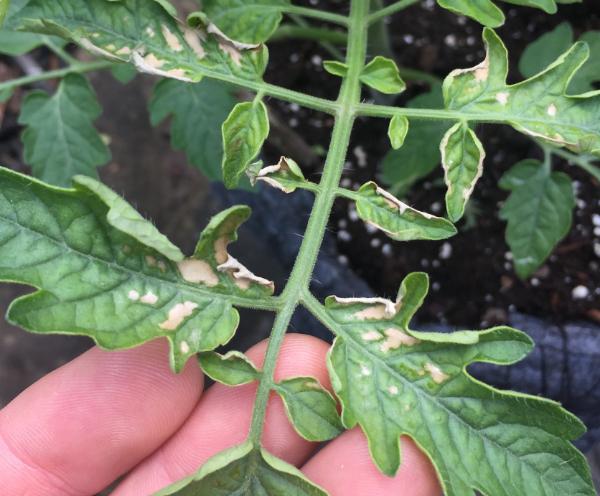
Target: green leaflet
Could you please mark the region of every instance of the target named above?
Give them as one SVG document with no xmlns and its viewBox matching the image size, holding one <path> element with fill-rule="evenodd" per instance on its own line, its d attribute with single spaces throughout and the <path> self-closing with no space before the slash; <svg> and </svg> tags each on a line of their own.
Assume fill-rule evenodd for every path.
<svg viewBox="0 0 600 496">
<path fill-rule="evenodd" d="M 492 0 L 437 0 L 439 5 L 457 14 L 461 14 L 469 17 L 488 27 L 498 27 L 504 24 L 505 17 L 502 11 L 496 6 Z M 504 2 L 519 5 L 527 6 L 537 8 L 543 10 L 548 13 L 552 14 L 557 12 L 557 0 L 503 0 Z M 558 3 L 563 3 L 559 0 Z"/>
<path fill-rule="evenodd" d="M 461 219 L 464 213 L 466 205 L 477 183 L 483 172 L 483 162 L 485 158 L 485 152 L 481 143 L 474 132 L 464 123 L 458 123 L 448 130 L 441 143 L 440 148 L 445 175 L 445 181 L 447 186 L 446 203 L 446 208 L 450 219 L 455 222 Z"/>
<path fill-rule="evenodd" d="M 525 334 L 505 326 L 482 331 L 463 331 L 454 333 L 416 332 L 409 329 L 409 323 L 428 292 L 427 274 L 413 273 L 403 281 L 397 300 L 328 298 L 324 308 L 315 301 L 309 306 L 337 336 L 329 355 L 328 363 L 333 386 L 343 406 L 342 420 L 347 429 L 359 424 L 368 438 L 371 454 L 378 467 L 387 475 L 395 474 L 401 462 L 399 436 L 407 434 L 426 452 L 436 467 L 447 496 L 472 496 L 476 490 L 491 496 L 537 495 L 554 496 L 591 496 L 595 494 L 584 457 L 568 441 L 581 436 L 585 429 L 578 419 L 561 408 L 557 403 L 527 395 L 496 390 L 472 378 L 466 371 L 467 365 L 477 362 L 509 364 L 519 360 L 531 350 L 532 342 Z"/>
<path fill-rule="evenodd" d="M 566 174 L 559 172 L 551 172 L 538 161 L 527 160 L 517 164 L 505 174 L 500 185 L 512 191 L 500 214 L 501 218 L 508 221 L 506 239 L 513 253 L 513 258 L 516 272 L 522 278 L 528 277 L 535 272 L 551 253 L 554 248 L 568 233 L 571 227 L 573 210 L 575 205 L 572 182 Z"/>
<path fill-rule="evenodd" d="M 388 132 L 388 136 L 390 140 L 391 145 L 394 150 L 400 149 L 403 145 L 407 134 L 409 130 L 409 119 L 402 115 L 395 115 L 390 121 Z"/>
<path fill-rule="evenodd" d="M 167 337 L 171 344 L 171 364 L 175 370 L 180 371 L 188 358 L 199 351 L 209 351 L 226 342 L 233 336 L 240 317 L 232 305 L 260 306 L 261 297 L 272 293 L 272 284 L 253 275 L 226 253 L 227 243 L 235 238 L 235 229 L 249 214 L 247 207 L 233 207 L 213 219 L 200 238 L 201 250 L 191 259 L 175 262 L 180 257 L 175 247 L 170 247 L 149 222 L 144 223 L 131 207 L 93 179 L 77 176 L 74 189 L 59 189 L 5 169 L 0 169 L 0 279 L 35 286 L 39 291 L 15 300 L 8 310 L 8 320 L 32 332 L 88 335 L 105 349 L 129 348 L 159 337 Z M 161 252 L 173 255 L 174 261 Z"/>
<path fill-rule="evenodd" d="M 413 120 L 410 124 L 407 136 L 403 145 L 400 149 L 390 151 L 385 157 L 382 165 L 384 181 L 392 186 L 392 190 L 399 195 L 404 194 L 415 182 L 431 173 L 441 162 L 439 145 L 444 135 L 447 125 L 441 121 Z M 434 87 L 432 91 L 418 96 L 406 102 L 408 108 L 443 108 L 443 102 L 441 87 Z"/>
<path fill-rule="evenodd" d="M 455 226 L 448 220 L 425 213 L 412 208 L 402 202 L 373 182 L 369 182 L 362 186 L 356 194 L 356 203 L 358 215 L 366 222 L 380 229 L 393 239 L 399 241 L 422 240 L 439 240 L 449 238 L 457 233 Z"/>
<path fill-rule="evenodd" d="M 236 187 L 246 170 L 259 153 L 269 133 L 269 121 L 266 107 L 262 101 L 238 103 L 222 126 L 222 133 L 224 148 L 224 153 L 222 165 L 224 183 L 229 188 Z"/>
<path fill-rule="evenodd" d="M 133 63 L 139 71 L 171 78 L 197 82 L 205 75 L 232 76 L 253 81 L 261 79 L 267 63 L 267 49 L 261 46 L 252 50 L 242 49 L 216 33 L 208 33 L 203 29 L 194 29 L 182 25 L 157 2 L 142 0 L 124 0 L 113 2 L 102 0 L 31 0 L 26 6 L 11 18 L 10 27 L 22 30 L 58 35 L 72 40 L 95 54 L 112 59 Z"/>
<path fill-rule="evenodd" d="M 282 11 L 290 4 L 290 0 L 202 0 L 202 8 L 212 23 L 229 37 L 237 41 L 247 43 L 262 43 L 268 40 L 280 24 L 282 17 Z"/>
<path fill-rule="evenodd" d="M 231 386 L 236 386 L 250 383 L 260 378 L 260 373 L 248 358 L 242 353 L 235 351 L 231 351 L 224 355 L 219 354 L 215 352 L 204 352 L 199 354 L 199 359 L 200 365 L 205 374 L 214 380 L 223 384 Z"/>
<path fill-rule="evenodd" d="M 378 91 L 385 94 L 397 94 L 402 92 L 406 89 L 406 85 L 400 76 L 398 68 L 393 60 L 381 56 L 377 56 L 365 66 L 360 77 L 361 82 Z"/>
<path fill-rule="evenodd" d="M 149 107 L 152 122 L 155 126 L 172 114 L 171 135 L 172 148 L 185 151 L 190 163 L 197 167 L 211 180 L 222 180 L 221 164 L 223 159 L 223 148 L 221 132 L 221 126 L 235 105 L 236 101 L 232 88 L 220 82 L 208 79 L 196 84 L 191 84 L 173 80 L 162 80 L 156 85 Z"/>
<path fill-rule="evenodd" d="M 306 184 L 307 182 L 298 164 L 292 159 L 285 157 L 281 157 L 278 163 L 274 165 L 262 168 L 252 175 L 251 180 L 253 184 L 257 181 L 262 181 L 288 194 L 293 192 L 298 188 Z"/>
<path fill-rule="evenodd" d="M 288 417 L 299 434 L 305 439 L 312 441 L 326 441 L 334 438 L 341 434 L 344 429 L 337 411 L 336 402 L 332 395 L 322 387 L 316 379 L 309 377 L 299 377 L 278 382 L 273 389 L 280 395 L 284 403 Z"/>
<path fill-rule="evenodd" d="M 327 60 L 323 62 L 323 69 L 330 74 L 340 77 L 345 77 L 348 71 L 348 67 L 345 63 L 333 60 Z"/>
<path fill-rule="evenodd" d="M 33 174 L 40 179 L 58 185 L 68 185 L 74 175 L 81 174 L 97 176 L 96 167 L 106 164 L 110 159 L 110 152 L 93 124 L 102 111 L 92 88 L 83 76 L 72 74 L 63 79 L 54 95 L 50 96 L 42 91 L 34 91 L 28 94 L 22 105 L 19 123 L 27 126 L 21 137 L 25 148 L 24 155 L 25 161 L 32 166 Z"/>
<path fill-rule="evenodd" d="M 251 443 L 247 442 L 241 445 L 231 448 L 214 456 L 194 475 L 176 483 L 158 492 L 155 496 L 175 495 L 180 496 L 236 496 L 240 495 L 249 496 L 327 496 L 323 490 L 314 485 L 297 469 L 270 454 L 262 448 L 255 448 Z"/>
<path fill-rule="evenodd" d="M 585 43 L 578 42 L 540 74 L 515 85 L 506 85 L 508 66 L 507 49 L 493 30 L 486 28 L 483 34 L 487 49 L 486 59 L 476 67 L 454 71 L 445 79 L 443 87 L 445 104 L 448 109 L 463 111 L 486 121 L 484 115 L 502 119 L 519 131 L 548 143 L 565 147 L 577 153 L 589 153 L 600 155 L 600 120 L 596 118 L 600 112 L 600 92 L 593 92 L 575 96 L 566 95 L 566 91 L 572 77 L 588 58 L 589 50 Z"/>
<path fill-rule="evenodd" d="M 519 70 L 526 77 L 531 77 L 540 72 L 562 54 L 570 48 L 574 40 L 573 31 L 569 22 L 564 22 L 552 31 L 543 35 L 527 46 L 519 62 Z M 595 90 L 593 83 L 600 80 L 600 31 L 590 31 L 583 34 L 578 40 L 587 43 L 590 49 L 590 57 L 573 76 L 568 87 L 568 94 L 579 94 Z"/>
</svg>

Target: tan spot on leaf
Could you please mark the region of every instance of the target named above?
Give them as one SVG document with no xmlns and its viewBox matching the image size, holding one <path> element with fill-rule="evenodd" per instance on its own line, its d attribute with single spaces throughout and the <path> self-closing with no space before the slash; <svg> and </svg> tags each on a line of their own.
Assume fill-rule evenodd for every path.
<svg viewBox="0 0 600 496">
<path fill-rule="evenodd" d="M 215 257 L 217 264 L 222 264 L 227 262 L 229 256 L 227 252 L 227 247 L 229 240 L 224 236 L 220 236 L 214 243 Z"/>
<path fill-rule="evenodd" d="M 401 303 L 400 301 L 396 302 L 383 298 L 344 298 L 334 297 L 336 302 L 339 304 L 347 306 L 354 305 L 366 305 L 368 307 L 353 314 L 359 320 L 374 320 L 391 319 L 396 315 Z"/>
<path fill-rule="evenodd" d="M 118 60 L 114 53 L 104 48 L 99 47 L 86 38 L 81 38 L 79 42 L 83 48 L 94 54 L 99 56 L 104 57 L 115 60 Z"/>
<path fill-rule="evenodd" d="M 155 294 L 150 291 L 140 298 L 140 302 L 145 304 L 152 305 L 156 304 L 158 302 L 158 298 Z"/>
<path fill-rule="evenodd" d="M 175 330 L 183 323 L 185 319 L 192 315 L 193 311 L 199 306 L 191 301 L 185 301 L 187 302 L 176 304 L 169 312 L 168 317 L 166 321 L 162 323 L 159 327 L 164 330 L 171 331 Z"/>
<path fill-rule="evenodd" d="M 510 94 L 507 92 L 500 92 L 496 94 L 496 100 L 502 105 L 507 105 L 509 98 Z"/>
<path fill-rule="evenodd" d="M 557 114 L 557 109 L 556 105 L 552 104 L 547 108 L 547 114 L 552 117 L 555 117 Z"/>
<path fill-rule="evenodd" d="M 146 255 L 145 257 L 146 263 L 148 266 L 153 268 L 157 266 L 157 261 L 155 257 L 150 255 Z"/>
<path fill-rule="evenodd" d="M 442 370 L 437 366 L 431 363 L 426 363 L 424 369 L 430 374 L 432 378 L 435 383 L 440 384 L 448 380 L 450 376 L 442 372 Z"/>
<path fill-rule="evenodd" d="M 131 55 L 132 51 L 128 46 L 123 46 L 123 47 L 116 51 L 116 55 L 124 56 L 128 56 Z"/>
<path fill-rule="evenodd" d="M 190 348 L 189 344 L 185 341 L 182 341 L 180 344 L 180 349 L 181 353 L 185 355 L 189 353 L 190 352 Z"/>
<path fill-rule="evenodd" d="M 179 52 L 183 50 L 183 46 L 178 36 L 172 32 L 166 25 L 162 25 L 161 28 L 163 36 L 169 47 L 176 52 Z"/>
<path fill-rule="evenodd" d="M 390 394 L 394 396 L 398 394 L 399 392 L 399 390 L 397 386 L 393 385 L 391 386 L 389 386 L 388 391 Z"/>
<path fill-rule="evenodd" d="M 184 37 L 188 45 L 192 49 L 199 59 L 202 59 L 207 55 L 202 45 L 203 40 L 199 32 L 193 30 L 188 28 L 184 32 Z"/>
<path fill-rule="evenodd" d="M 362 364 L 361 367 L 361 375 L 367 377 L 365 376 L 370 376 L 372 372 L 371 371 L 366 365 Z"/>
<path fill-rule="evenodd" d="M 408 346 L 412 346 L 418 344 L 419 340 L 398 329 L 392 328 L 387 328 L 384 332 L 387 338 L 381 345 L 380 350 L 385 353 L 391 350 L 398 349 L 401 345 Z"/>
<path fill-rule="evenodd" d="M 134 290 L 130 290 L 128 294 L 128 298 L 132 301 L 138 301 L 140 297 L 140 293 Z"/>
<path fill-rule="evenodd" d="M 209 287 L 215 287 L 219 282 L 219 278 L 208 263 L 202 260 L 187 259 L 177 264 L 181 275 L 187 282 L 198 284 L 203 284 Z"/>
<path fill-rule="evenodd" d="M 372 330 L 374 331 L 370 331 L 363 333 L 361 337 L 362 337 L 363 341 L 369 342 L 373 341 L 377 341 L 383 338 L 383 337 L 378 331 Z"/>
</svg>

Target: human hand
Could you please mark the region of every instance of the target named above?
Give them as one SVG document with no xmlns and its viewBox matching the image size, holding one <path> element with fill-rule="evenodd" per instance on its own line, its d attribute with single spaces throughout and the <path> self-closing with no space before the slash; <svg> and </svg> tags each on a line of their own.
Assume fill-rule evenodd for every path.
<svg viewBox="0 0 600 496">
<path fill-rule="evenodd" d="M 231 388 L 218 384 L 204 391 L 202 373 L 192 359 L 181 375 L 176 376 L 168 369 L 167 350 L 165 342 L 153 342 L 132 350 L 117 352 L 107 352 L 94 348 L 34 384 L 0 412 L 0 493 L 9 496 L 91 496 L 125 475 L 112 496 L 146 496 L 195 472 L 209 457 L 244 440 L 249 428 L 256 384 Z M 318 445 L 301 439 L 289 424 L 281 400 L 275 396 L 270 399 L 263 443 L 271 453 L 300 468 L 309 478 L 335 496 L 437 496 L 441 494 L 435 472 L 426 456 L 408 439 L 402 438 L 402 465 L 396 478 L 388 478 L 379 473 L 371 461 L 364 435 L 357 429 L 348 431 L 317 452 Z M 276 374 L 278 379 L 297 376 L 315 376 L 325 387 L 330 387 L 325 364 L 328 344 L 313 337 L 293 334 L 287 336 L 281 351 Z M 261 365 L 267 343 L 261 342 L 246 353 L 257 365 Z"/>
</svg>

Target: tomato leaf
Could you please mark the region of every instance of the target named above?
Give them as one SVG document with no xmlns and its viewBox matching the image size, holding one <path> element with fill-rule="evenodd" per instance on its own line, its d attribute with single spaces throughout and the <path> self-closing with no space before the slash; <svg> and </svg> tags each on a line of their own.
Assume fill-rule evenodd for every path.
<svg viewBox="0 0 600 496">
<path fill-rule="evenodd" d="M 231 76 L 253 81 L 261 79 L 267 63 L 267 52 L 265 47 L 261 46 L 249 50 L 240 47 L 217 33 L 208 33 L 205 27 L 194 28 L 182 25 L 161 5 L 154 1 L 123 0 L 112 2 L 104 0 L 30 0 L 25 7 L 18 11 L 12 18 L 11 27 L 25 31 L 52 34 L 70 39 L 84 48 L 101 57 L 133 63 L 139 71 L 180 80 L 197 82 L 204 76 L 218 75 Z"/>
<path fill-rule="evenodd" d="M 35 286 L 39 291 L 16 300 L 9 308 L 8 320 L 32 332 L 88 335 L 105 349 L 129 348 L 159 337 L 165 337 L 171 342 L 171 364 L 179 372 L 189 357 L 198 352 L 211 350 L 229 341 L 237 328 L 239 317 L 233 305 L 254 306 L 273 291 L 272 283 L 254 275 L 227 253 L 226 244 L 236 239 L 236 229 L 249 215 L 248 207 L 233 207 L 215 217 L 203 232 L 193 257 L 188 259 L 128 204 L 105 186 L 91 178 L 76 176 L 73 189 L 59 189 L 5 169 L 0 169 L 0 280 Z"/>
<path fill-rule="evenodd" d="M 296 468 L 275 457 L 262 448 L 255 448 L 249 441 L 241 445 L 231 448 L 212 457 L 205 464 L 197 473 L 158 492 L 155 496 L 177 495 L 182 496 L 233 496 L 237 495 L 258 496 L 280 496 L 284 495 L 305 496 L 327 496 L 323 490 L 314 485 Z"/>
<path fill-rule="evenodd" d="M 269 121 L 266 107 L 262 101 L 244 102 L 236 105 L 222 127 L 222 132 L 224 151 L 222 166 L 224 183 L 229 188 L 236 187 L 247 169 L 259 153 L 269 133 Z"/>
<path fill-rule="evenodd" d="M 463 216 L 466 205 L 477 183 L 483 172 L 483 162 L 485 158 L 485 152 L 481 143 L 473 131 L 465 123 L 458 123 L 449 129 L 443 139 L 440 147 L 445 175 L 445 180 L 447 187 L 446 206 L 449 217 L 453 222 L 457 222 Z"/>
<path fill-rule="evenodd" d="M 527 160 L 519 163 L 506 173 L 500 184 L 512 191 L 500 214 L 502 219 L 508 221 L 506 239 L 513 254 L 513 261 L 517 274 L 522 278 L 529 277 L 541 266 L 556 246 L 570 231 L 575 200 L 572 183 L 566 174 L 559 172 L 550 172 L 540 162 Z"/>
<path fill-rule="evenodd" d="M 329 297 L 314 313 L 337 335 L 329 355 L 329 368 L 333 386 L 343 406 L 342 420 L 347 429 L 360 425 L 368 439 L 371 455 L 382 472 L 392 477 L 400 467 L 401 435 L 408 435 L 425 451 L 437 469 L 446 495 L 453 496 L 469 496 L 477 490 L 488 495 L 543 494 L 547 496 L 579 495 L 591 496 L 595 494 L 585 459 L 569 441 L 581 436 L 585 429 L 579 420 L 561 408 L 560 404 L 533 396 L 496 390 L 474 379 L 465 369 L 474 362 L 488 362 L 501 365 L 513 363 L 523 358 L 532 348 L 532 342 L 525 334 L 505 326 L 481 331 L 462 331 L 451 333 L 417 332 L 410 329 L 409 323 L 428 292 L 427 274 L 413 273 L 404 280 L 396 300 Z"/>
<path fill-rule="evenodd" d="M 282 11 L 290 4 L 290 0 L 203 0 L 202 8 L 212 23 L 229 37 L 240 42 L 249 43 L 262 43 L 268 40 L 280 24 L 282 17 Z"/>
<path fill-rule="evenodd" d="M 215 352 L 204 352 L 199 354 L 199 359 L 200 365 L 205 374 L 214 380 L 223 384 L 231 386 L 236 386 L 246 384 L 260 379 L 260 372 L 244 354 L 236 351 L 231 351 L 224 355 L 219 354 Z"/>
<path fill-rule="evenodd" d="M 369 224 L 381 230 L 394 240 L 402 241 L 419 240 L 440 240 L 448 238 L 458 233 L 455 226 L 448 220 L 419 211 L 402 202 L 373 182 L 368 182 L 358 190 L 356 204 L 359 217 Z"/>
<path fill-rule="evenodd" d="M 43 91 L 30 92 L 24 100 L 18 122 L 26 126 L 22 136 L 25 161 L 31 165 L 35 176 L 45 181 L 58 185 L 69 185 L 72 177 L 79 174 L 97 176 L 96 167 L 106 164 L 110 159 L 110 153 L 102 138 L 92 123 L 100 116 L 102 110 L 90 85 L 84 77 L 76 74 L 71 74 L 64 78 L 52 97 Z"/>
<path fill-rule="evenodd" d="M 487 49 L 486 59 L 476 67 L 453 71 L 444 82 L 444 98 L 447 109 L 462 111 L 472 116 L 481 118 L 492 115 L 503 120 L 521 132 L 556 146 L 563 146 L 577 153 L 590 153 L 600 156 L 600 121 L 596 117 L 600 111 L 600 91 L 574 96 L 566 94 L 569 82 L 589 57 L 589 47 L 584 43 L 578 42 L 541 73 L 520 83 L 512 85 L 507 85 L 508 57 L 506 48 L 494 31 L 486 28 L 483 34 Z"/>
<path fill-rule="evenodd" d="M 308 377 L 299 377 L 278 382 L 273 389 L 280 395 L 284 403 L 289 420 L 302 437 L 310 441 L 326 441 L 334 438 L 341 434 L 344 429 L 337 411 L 336 400 L 319 383 L 316 379 Z"/>
<path fill-rule="evenodd" d="M 220 82 L 207 79 L 196 84 L 192 84 L 173 80 L 162 80 L 156 86 L 149 106 L 152 124 L 156 125 L 172 115 L 171 132 L 172 148 L 184 151 L 190 163 L 201 170 L 211 180 L 222 180 L 223 141 L 220 128 L 236 103 L 232 88 Z"/>
</svg>

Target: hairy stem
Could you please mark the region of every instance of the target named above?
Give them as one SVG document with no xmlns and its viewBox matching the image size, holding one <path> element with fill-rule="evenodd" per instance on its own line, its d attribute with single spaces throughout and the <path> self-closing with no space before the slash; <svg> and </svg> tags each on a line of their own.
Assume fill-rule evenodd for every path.
<svg viewBox="0 0 600 496">
<path fill-rule="evenodd" d="M 46 72 L 39 74 L 23 77 L 0 83 L 0 91 L 13 89 L 17 87 L 41 81 L 65 77 L 66 75 L 74 73 L 83 73 L 107 69 L 115 65 L 114 62 L 102 60 L 85 63 L 77 63 L 65 68 Z"/>
<path fill-rule="evenodd" d="M 337 103 L 339 108 L 336 114 L 329 153 L 324 168 L 323 174 L 301 248 L 288 282 L 282 294 L 283 308 L 278 312 L 266 355 L 262 377 L 258 388 L 249 439 L 258 447 L 264 425 L 267 403 L 274 380 L 274 372 L 278 355 L 293 313 L 308 292 L 313 272 L 341 177 L 356 113 L 356 107 L 360 101 L 361 90 L 360 75 L 365 63 L 367 42 L 367 20 L 369 9 L 369 0 L 352 0 L 350 13 L 348 45 L 346 61 L 349 67 L 348 72 L 343 81 Z"/>
<path fill-rule="evenodd" d="M 371 14 L 368 19 L 369 24 L 373 24 L 383 18 L 394 14 L 403 10 L 415 4 L 420 2 L 422 0 L 400 0 Z"/>
<path fill-rule="evenodd" d="M 544 150 L 569 162 L 569 164 L 577 166 L 584 170 L 594 177 L 598 181 L 600 181 L 600 168 L 592 164 L 590 158 L 588 157 L 577 155 L 566 150 L 553 147 L 540 143 L 540 145 Z"/>
<path fill-rule="evenodd" d="M 300 16 L 318 19 L 322 21 L 328 22 L 345 26 L 349 24 L 349 18 L 343 15 L 333 13 L 316 9 L 291 5 L 287 5 L 282 9 L 283 13 L 302 15 Z"/>
<path fill-rule="evenodd" d="M 347 37 L 346 33 L 341 31 L 311 26 L 306 26 L 286 24 L 282 24 L 268 41 L 273 42 L 291 39 L 301 39 L 320 42 L 326 42 L 341 45 L 346 43 Z"/>
</svg>

